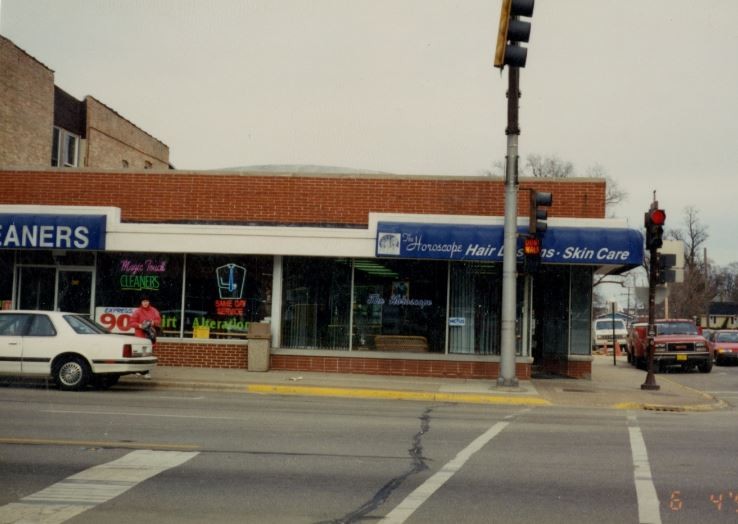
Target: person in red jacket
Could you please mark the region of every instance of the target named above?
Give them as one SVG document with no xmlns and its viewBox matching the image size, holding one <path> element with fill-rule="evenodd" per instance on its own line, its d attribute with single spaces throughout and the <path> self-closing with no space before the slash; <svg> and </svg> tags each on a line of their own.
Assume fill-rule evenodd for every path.
<svg viewBox="0 0 738 524">
<path fill-rule="evenodd" d="M 161 317 L 159 311 L 150 304 L 149 298 L 146 294 L 141 297 L 140 307 L 136 308 L 131 316 L 131 326 L 133 326 L 135 331 L 135 336 L 150 339 L 153 346 L 156 341 L 156 330 L 160 327 L 161 321 Z M 150 373 L 146 373 L 143 378 L 150 379 L 151 377 Z"/>
</svg>

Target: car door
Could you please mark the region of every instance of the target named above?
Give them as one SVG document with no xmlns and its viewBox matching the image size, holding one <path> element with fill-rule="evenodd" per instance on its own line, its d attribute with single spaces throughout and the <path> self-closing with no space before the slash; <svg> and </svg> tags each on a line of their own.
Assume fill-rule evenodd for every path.
<svg viewBox="0 0 738 524">
<path fill-rule="evenodd" d="M 28 321 L 28 314 L 2 312 L 0 315 L 0 372 L 8 374 L 20 374 L 23 350 L 23 338 L 22 336 Z"/>
<path fill-rule="evenodd" d="M 57 335 L 57 331 L 48 315 L 41 313 L 35 313 L 30 315 L 29 322 L 23 340 L 23 349 L 21 367 L 21 373 L 26 374 L 48 375 L 51 370 L 51 360 L 59 351 L 59 343 Z"/>
</svg>

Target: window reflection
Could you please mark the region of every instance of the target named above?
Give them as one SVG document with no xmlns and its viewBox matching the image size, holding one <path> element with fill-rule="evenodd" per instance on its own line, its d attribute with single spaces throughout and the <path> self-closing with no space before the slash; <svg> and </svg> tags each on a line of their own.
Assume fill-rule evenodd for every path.
<svg viewBox="0 0 738 524">
<path fill-rule="evenodd" d="M 353 314 L 354 319 L 352 347 L 361 350 L 428 352 L 444 352 L 445 342 L 446 286 L 448 266 L 447 262 L 402 260 L 360 260 L 355 261 Z"/>
<path fill-rule="evenodd" d="M 299 257 L 285 257 L 283 265 L 282 346 L 290 348 L 348 349 L 349 315 L 351 280 L 351 260 L 342 258 L 336 259 Z"/>
</svg>

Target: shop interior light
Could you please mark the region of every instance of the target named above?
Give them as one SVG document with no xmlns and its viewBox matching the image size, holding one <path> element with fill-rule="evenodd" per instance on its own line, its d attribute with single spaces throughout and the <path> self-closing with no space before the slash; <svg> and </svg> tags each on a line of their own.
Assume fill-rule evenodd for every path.
<svg viewBox="0 0 738 524">
<path fill-rule="evenodd" d="M 394 271 L 386 267 L 379 263 L 369 260 L 357 260 L 354 264 L 355 268 L 372 275 L 394 277 L 398 277 L 398 274 Z"/>
</svg>

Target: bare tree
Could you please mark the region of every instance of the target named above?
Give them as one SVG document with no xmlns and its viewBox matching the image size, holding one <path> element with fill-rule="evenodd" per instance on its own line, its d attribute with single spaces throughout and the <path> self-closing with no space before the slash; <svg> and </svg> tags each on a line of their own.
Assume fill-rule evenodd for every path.
<svg viewBox="0 0 738 524">
<path fill-rule="evenodd" d="M 526 157 L 526 162 L 521 174 L 539 178 L 564 178 L 576 176 L 574 166 L 572 162 L 562 160 L 556 156 L 545 156 L 531 154 Z"/>
<path fill-rule="evenodd" d="M 701 223 L 698 216 L 699 212 L 694 207 L 690 206 L 684 209 L 684 219 L 685 229 L 678 228 L 669 230 L 667 235 L 674 239 L 683 241 L 685 246 L 685 257 L 684 282 L 670 285 L 670 306 L 674 317 L 692 318 L 703 314 L 707 311 L 709 302 L 714 299 L 718 292 L 716 280 L 710 276 L 707 261 L 700 257 L 700 250 L 708 238 L 707 227 Z"/>
<path fill-rule="evenodd" d="M 684 209 L 684 219 L 685 229 L 673 229 L 668 232 L 670 236 L 676 240 L 681 240 L 685 242 L 685 264 L 689 267 L 695 267 L 702 262 L 699 257 L 699 252 L 709 235 L 707 233 L 707 226 L 702 225 L 698 217 L 699 211 L 691 205 Z"/>
<path fill-rule="evenodd" d="M 614 206 L 627 199 L 628 193 L 620 187 L 616 180 L 611 177 L 603 166 L 599 164 L 595 164 L 595 165 L 588 167 L 585 172 L 585 176 L 593 178 L 604 178 L 606 181 L 606 191 L 605 202 L 607 206 Z"/>
<path fill-rule="evenodd" d="M 713 274 L 717 291 L 717 299 L 726 302 L 738 302 L 738 262 L 733 262 L 726 267 L 718 268 Z"/>
<path fill-rule="evenodd" d="M 575 166 L 572 162 L 563 160 L 555 155 L 546 156 L 531 154 L 526 157 L 525 165 L 520 169 L 520 175 L 538 178 L 572 178 L 578 176 Z M 606 189 L 605 202 L 609 209 L 627 199 L 627 192 L 622 189 L 614 178 L 610 176 L 602 165 L 596 164 L 587 168 L 584 176 L 594 178 L 604 178 L 606 182 Z M 505 176 L 505 161 L 498 161 L 493 164 L 492 169 L 484 173 L 491 176 Z"/>
</svg>

